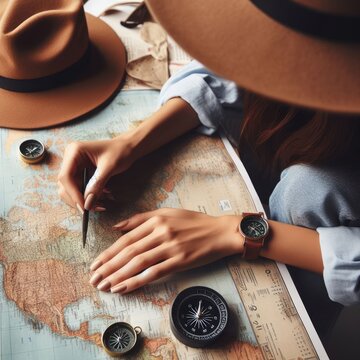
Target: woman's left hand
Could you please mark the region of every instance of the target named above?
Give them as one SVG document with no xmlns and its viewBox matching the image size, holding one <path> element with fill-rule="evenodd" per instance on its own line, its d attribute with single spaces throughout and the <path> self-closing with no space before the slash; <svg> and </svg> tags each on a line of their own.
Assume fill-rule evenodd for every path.
<svg viewBox="0 0 360 360">
<path fill-rule="evenodd" d="M 116 225 L 115 228 L 128 232 L 122 236 L 111 246 L 98 256 L 90 268 L 94 273 L 89 282 L 100 290 L 123 293 L 130 292 L 144 285 L 171 273 L 197 267 L 243 251 L 243 239 L 237 229 L 242 216 L 228 216 L 214 217 L 198 212 L 176 209 L 159 209 L 154 211 L 138 214 Z"/>
</svg>

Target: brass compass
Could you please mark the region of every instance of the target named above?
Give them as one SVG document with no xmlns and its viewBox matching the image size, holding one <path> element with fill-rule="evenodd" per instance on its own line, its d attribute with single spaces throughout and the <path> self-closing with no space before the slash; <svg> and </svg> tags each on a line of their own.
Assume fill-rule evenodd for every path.
<svg viewBox="0 0 360 360">
<path fill-rule="evenodd" d="M 117 322 L 110 325 L 104 332 L 102 336 L 102 342 L 103 346 L 108 354 L 114 357 L 120 357 L 128 353 L 135 347 L 137 340 L 138 335 L 141 333 L 142 329 L 137 326 L 133 328 L 131 325 L 125 322 Z"/>
<path fill-rule="evenodd" d="M 45 147 L 42 142 L 39 141 L 34 139 L 29 139 L 22 142 L 19 147 L 20 156 L 23 161 L 29 164 L 34 164 L 39 162 L 45 157 L 45 153 L 46 153 Z"/>
</svg>

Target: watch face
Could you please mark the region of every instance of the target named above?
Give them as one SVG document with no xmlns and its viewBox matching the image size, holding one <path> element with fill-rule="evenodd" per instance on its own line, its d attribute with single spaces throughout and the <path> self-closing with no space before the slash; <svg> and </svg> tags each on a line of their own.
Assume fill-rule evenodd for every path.
<svg viewBox="0 0 360 360">
<path fill-rule="evenodd" d="M 266 234 L 268 230 L 268 225 L 266 221 L 262 218 L 258 216 L 247 216 L 243 218 L 240 225 L 242 233 L 246 236 L 254 239 L 263 238 Z"/>
</svg>

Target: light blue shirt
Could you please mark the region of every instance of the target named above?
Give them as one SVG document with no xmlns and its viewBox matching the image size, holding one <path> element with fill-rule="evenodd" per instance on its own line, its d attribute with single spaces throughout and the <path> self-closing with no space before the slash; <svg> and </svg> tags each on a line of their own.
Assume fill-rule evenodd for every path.
<svg viewBox="0 0 360 360">
<path fill-rule="evenodd" d="M 215 75 L 194 60 L 169 79 L 162 89 L 160 96 L 160 104 L 164 103 L 171 98 L 180 97 L 191 105 L 198 115 L 200 121 L 203 126 L 199 129 L 203 134 L 211 135 L 221 126 L 233 143 L 239 141 L 239 130 L 242 117 L 242 106 L 241 91 L 234 82 L 223 79 Z M 319 236 L 324 268 L 323 275 L 329 298 L 346 306 L 360 302 L 360 226 L 355 220 L 356 226 L 346 223 L 344 227 L 340 220 L 333 223 L 325 221 L 326 226 L 316 227 Z M 338 217 L 338 208 L 325 205 L 314 210 L 319 218 L 329 219 L 329 212 Z M 340 205 L 351 213 L 353 200 L 348 202 L 346 198 L 336 199 Z M 354 185 L 354 189 L 350 189 L 349 194 L 359 194 L 359 187 Z M 316 186 L 322 188 L 321 175 Z M 282 174 L 283 179 L 286 174 Z"/>
</svg>

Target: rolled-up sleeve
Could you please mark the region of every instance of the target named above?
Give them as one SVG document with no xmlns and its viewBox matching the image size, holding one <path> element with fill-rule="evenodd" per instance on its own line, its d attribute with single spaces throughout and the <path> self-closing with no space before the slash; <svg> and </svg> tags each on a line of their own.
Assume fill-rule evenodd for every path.
<svg viewBox="0 0 360 360">
<path fill-rule="evenodd" d="M 170 99 L 175 97 L 179 97 L 188 102 L 198 115 L 199 119 L 203 126 L 198 129 L 203 133 L 209 135 L 213 134 L 221 125 L 225 131 L 235 142 L 239 133 L 240 124 L 242 116 L 242 106 L 241 91 L 234 82 L 223 79 L 217 76 L 212 73 L 202 65 L 196 61 L 192 61 L 173 76 L 165 83 L 161 91 L 159 100 L 161 105 Z"/>
<path fill-rule="evenodd" d="M 317 228 L 320 238 L 320 243 L 324 267 L 324 277 L 325 283 L 329 296 L 332 300 L 340 303 L 344 305 L 352 305 L 360 302 L 360 227 L 350 227 L 338 226 L 340 227 L 322 228 Z"/>
</svg>

